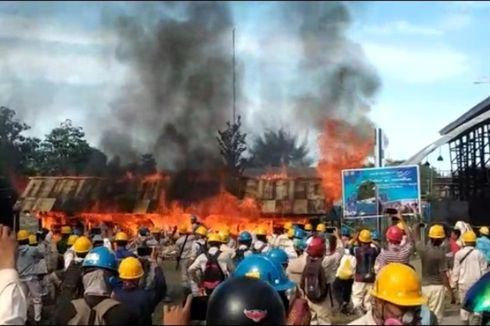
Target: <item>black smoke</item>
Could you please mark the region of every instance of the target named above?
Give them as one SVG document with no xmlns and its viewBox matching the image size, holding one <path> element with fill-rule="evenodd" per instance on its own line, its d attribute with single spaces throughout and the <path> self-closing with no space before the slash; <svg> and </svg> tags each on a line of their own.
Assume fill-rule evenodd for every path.
<svg viewBox="0 0 490 326">
<path fill-rule="evenodd" d="M 118 36 L 117 58 L 129 67 L 124 86 L 111 104 L 110 118 L 105 121 L 105 129 L 101 141 L 101 147 L 110 154 L 119 155 L 126 160 L 131 160 L 142 152 L 152 152 L 161 168 L 176 170 L 214 167 L 220 158 L 215 136 L 218 129 L 222 128 L 232 115 L 232 21 L 228 5 L 220 2 L 198 2 L 196 3 L 173 3 L 153 4 L 155 10 L 142 10 L 137 14 L 120 15 L 112 22 Z M 167 12 L 160 16 L 154 12 Z"/>
</svg>

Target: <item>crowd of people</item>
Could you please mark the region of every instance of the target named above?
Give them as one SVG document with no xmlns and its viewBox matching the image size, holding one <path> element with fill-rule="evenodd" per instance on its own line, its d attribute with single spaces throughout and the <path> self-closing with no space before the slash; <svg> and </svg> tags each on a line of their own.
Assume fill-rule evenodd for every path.
<svg viewBox="0 0 490 326">
<path fill-rule="evenodd" d="M 171 234 L 164 234 L 161 230 L 141 227 L 133 237 L 124 232 L 106 232 L 97 228 L 89 230 L 64 226 L 39 230 L 35 235 L 23 229 L 14 234 L 5 225 L 0 228 L 0 324 L 13 325 L 25 324 L 110 325 L 152 325 L 157 304 L 165 300 L 162 324 L 190 325 L 196 322 L 208 324 L 255 324 L 324 325 L 332 323 L 334 315 L 341 313 L 352 320 L 351 325 L 434 325 L 443 321 L 448 301 L 461 304 L 460 316 L 462 324 L 483 324 L 487 319 L 484 305 L 475 303 L 483 286 L 488 286 L 490 279 L 487 272 L 490 261 L 490 233 L 487 227 L 479 228 L 480 238 L 465 224 L 456 224 L 449 237 L 443 225 L 435 224 L 428 229 L 427 241 L 423 241 L 420 223 L 409 226 L 399 212 L 396 222 L 385 230 L 383 240 L 375 229 L 361 228 L 355 232 L 346 227 L 336 228 L 320 223 L 314 227 L 310 224 L 298 225 L 288 222 L 278 234 L 268 234 L 266 228 L 244 231 L 234 237 L 226 227 L 218 230 L 208 229 L 193 216 L 190 228 L 184 224 Z M 167 259 L 162 254 L 163 246 L 175 243 L 180 283 L 167 286 L 187 289 L 188 296 L 181 302 L 170 304 L 162 260 Z M 42 307 L 47 297 L 56 301 L 54 312 L 48 315 Z M 420 258 L 421 277 L 412 265 L 414 254 Z"/>
</svg>

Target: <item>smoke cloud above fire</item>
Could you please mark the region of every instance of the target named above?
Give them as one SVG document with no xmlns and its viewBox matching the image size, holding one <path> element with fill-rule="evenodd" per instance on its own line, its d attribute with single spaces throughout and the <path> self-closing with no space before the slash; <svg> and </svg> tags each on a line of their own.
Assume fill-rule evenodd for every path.
<svg viewBox="0 0 490 326">
<path fill-rule="evenodd" d="M 100 144 L 103 150 L 129 160 L 135 159 L 138 154 L 146 151 L 154 153 L 161 167 L 171 169 L 212 167 L 220 160 L 216 142 L 216 131 L 224 127 L 226 121 L 231 119 L 232 91 L 231 33 L 234 23 L 229 3 L 219 2 L 169 3 L 155 5 L 157 10 L 146 10 L 131 14 L 119 15 L 112 20 L 112 25 L 118 36 L 117 59 L 131 68 L 124 85 L 110 104 L 111 112 L 104 126 Z M 324 131 L 326 119 L 343 120 L 365 137 L 372 137 L 372 124 L 368 117 L 370 104 L 380 87 L 380 81 L 375 70 L 366 59 L 361 46 L 350 39 L 347 34 L 352 18 L 347 4 L 338 2 L 285 2 L 276 4 L 274 14 L 279 16 L 278 28 L 283 36 L 299 46 L 299 60 L 293 64 L 295 91 L 283 93 L 276 103 L 286 103 L 288 110 L 279 110 L 272 115 L 265 115 L 271 124 L 283 112 L 292 117 L 292 126 L 297 130 Z M 238 93 L 243 98 L 250 95 L 241 79 L 244 71 L 238 69 Z M 256 74 L 259 80 L 261 71 L 247 71 L 247 62 L 241 62 L 238 51 L 239 68 L 243 65 L 246 74 Z M 268 35 L 261 35 L 261 41 L 278 34 L 273 28 Z M 271 109 L 263 107 L 251 116 L 261 117 L 261 111 Z M 247 129 L 256 127 L 249 117 Z M 247 116 L 247 107 L 240 107 L 242 114 Z M 155 12 L 168 13 L 160 15 Z"/>
</svg>

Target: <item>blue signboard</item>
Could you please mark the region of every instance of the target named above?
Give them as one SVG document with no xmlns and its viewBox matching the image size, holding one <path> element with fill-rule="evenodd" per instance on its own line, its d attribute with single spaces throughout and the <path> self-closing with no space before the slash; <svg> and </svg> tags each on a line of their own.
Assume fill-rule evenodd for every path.
<svg viewBox="0 0 490 326">
<path fill-rule="evenodd" d="M 419 173 L 418 166 L 402 166 L 378 168 L 354 169 L 342 171 L 343 192 L 343 214 L 344 218 L 355 218 L 377 216 L 382 215 L 387 208 L 401 209 L 403 214 L 420 214 L 421 205 L 420 194 Z"/>
</svg>

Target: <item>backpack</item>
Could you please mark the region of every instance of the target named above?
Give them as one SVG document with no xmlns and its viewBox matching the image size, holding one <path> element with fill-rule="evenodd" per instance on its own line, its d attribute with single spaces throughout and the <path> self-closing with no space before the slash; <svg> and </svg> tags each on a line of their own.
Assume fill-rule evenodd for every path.
<svg viewBox="0 0 490 326">
<path fill-rule="evenodd" d="M 352 266 L 351 257 L 346 255 L 347 256 L 342 257 L 340 266 L 337 270 L 337 274 L 336 275 L 339 279 L 344 280 L 349 280 L 353 278 L 353 274 Z"/>
<path fill-rule="evenodd" d="M 67 325 L 106 325 L 104 317 L 109 310 L 115 306 L 120 304 L 119 302 L 109 298 L 103 300 L 92 308 L 88 305 L 84 298 L 80 298 L 82 299 L 73 300 L 72 303 L 76 311 L 76 315 L 68 321 Z"/>
<path fill-rule="evenodd" d="M 328 291 L 328 286 L 325 275 L 322 265 L 322 259 L 310 257 L 308 257 L 307 262 L 302 274 L 301 281 L 301 287 L 305 294 L 307 298 L 311 301 L 315 303 L 321 302 L 327 297 Z"/>
<path fill-rule="evenodd" d="M 218 262 L 218 258 L 221 253 L 219 250 L 213 255 L 206 253 L 207 261 L 203 273 L 201 280 L 202 285 L 205 290 L 207 295 L 210 295 L 215 288 L 222 282 L 225 280 L 225 275 L 222 270 Z"/>
<path fill-rule="evenodd" d="M 70 300 L 79 298 L 83 295 L 83 291 L 82 272 L 81 267 L 82 263 L 73 261 L 68 267 L 63 276 L 63 280 L 61 284 L 61 292 Z"/>
<path fill-rule="evenodd" d="M 245 252 L 249 249 L 236 249 L 234 259 L 233 257 L 233 262 L 236 267 L 244 258 L 244 256 Z"/>
</svg>

